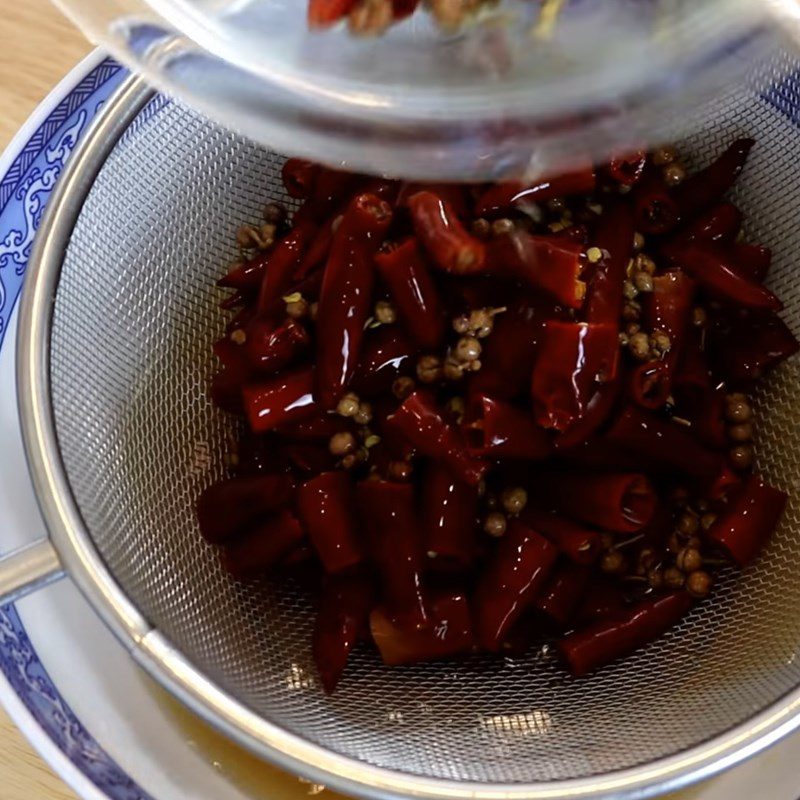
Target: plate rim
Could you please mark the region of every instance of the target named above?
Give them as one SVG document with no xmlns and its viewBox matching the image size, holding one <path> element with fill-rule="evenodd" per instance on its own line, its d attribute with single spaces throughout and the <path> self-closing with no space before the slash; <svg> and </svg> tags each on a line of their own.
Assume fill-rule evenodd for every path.
<svg viewBox="0 0 800 800">
<path fill-rule="evenodd" d="M 100 744 L 83 726 L 63 699 L 26 635 L 24 625 L 14 605 L 10 604 L 0 608 L 0 620 L 3 630 L 0 636 L 0 647 L 14 649 L 14 638 L 24 639 L 26 643 L 27 668 L 33 666 L 39 669 L 39 678 L 56 701 L 60 702 L 67 714 L 71 726 L 77 723 L 77 733 L 83 743 L 89 745 L 98 758 L 97 763 L 113 771 L 113 782 L 119 790 L 109 794 L 109 788 L 100 787 L 97 777 L 93 778 L 40 721 L 21 693 L 14 686 L 6 671 L 8 665 L 0 658 L 0 703 L 14 724 L 36 751 L 61 780 L 80 797 L 86 800 L 149 800 L 149 795 L 137 785 L 105 751 Z M 67 107 L 64 119 L 54 119 L 62 106 L 85 80 L 104 67 L 112 69 L 103 81 L 98 73 L 98 84 L 83 100 L 91 99 L 105 84 L 126 70 L 98 47 L 82 59 L 59 81 L 27 118 L 0 155 L 0 184 L 19 165 L 17 181 L 1 212 L 14 202 L 13 198 L 36 157 L 45 151 L 76 109 Z M 15 351 L 17 335 L 16 324 L 21 286 L 13 295 L 4 297 L 9 302 L 4 314 L 7 323 L 4 327 L 0 318 L 0 345 Z M 23 163 L 26 152 L 49 120 L 56 126 L 37 143 L 38 151 L 28 164 Z M 77 139 L 86 132 L 84 127 Z"/>
</svg>

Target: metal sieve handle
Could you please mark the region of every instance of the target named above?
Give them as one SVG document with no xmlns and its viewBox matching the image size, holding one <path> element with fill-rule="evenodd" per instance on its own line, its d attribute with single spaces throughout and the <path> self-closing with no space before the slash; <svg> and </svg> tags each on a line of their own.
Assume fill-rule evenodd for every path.
<svg viewBox="0 0 800 800">
<path fill-rule="evenodd" d="M 43 539 L 20 548 L 0 557 L 0 603 L 4 604 L 14 602 L 30 593 L 46 586 L 64 577 L 65 573 L 55 549 L 48 539 Z"/>
</svg>

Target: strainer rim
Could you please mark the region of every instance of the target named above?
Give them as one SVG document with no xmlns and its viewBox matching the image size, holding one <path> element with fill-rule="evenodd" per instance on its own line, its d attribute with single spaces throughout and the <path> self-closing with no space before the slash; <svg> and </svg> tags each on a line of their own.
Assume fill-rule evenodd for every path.
<svg viewBox="0 0 800 800">
<path fill-rule="evenodd" d="M 706 778 L 751 756 L 782 738 L 800 725 L 800 687 L 789 692 L 750 719 L 714 737 L 674 755 L 602 775 L 534 783 L 487 783 L 451 780 L 410 774 L 372 765 L 331 751 L 260 717 L 207 678 L 136 609 L 104 563 L 92 541 L 73 494 L 59 450 L 50 387 L 49 360 L 52 317 L 58 282 L 72 231 L 94 180 L 127 127 L 155 94 L 140 77 L 130 77 L 116 90 L 74 151 L 51 198 L 29 261 L 26 291 L 22 294 L 17 347 L 17 388 L 24 447 L 38 502 L 54 545 L 66 569 L 95 610 L 145 671 L 207 722 L 266 760 L 340 791 L 364 797 L 474 798 L 480 800 L 551 800 L 559 798 L 644 798 Z"/>
</svg>

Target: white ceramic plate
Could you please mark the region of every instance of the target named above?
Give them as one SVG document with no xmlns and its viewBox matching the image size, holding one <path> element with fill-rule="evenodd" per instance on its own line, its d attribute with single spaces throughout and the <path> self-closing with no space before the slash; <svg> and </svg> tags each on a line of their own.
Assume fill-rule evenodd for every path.
<svg viewBox="0 0 800 800">
<path fill-rule="evenodd" d="M 93 800 L 263 800 L 298 800 L 323 790 L 288 776 L 246 754 L 204 726 L 162 692 L 138 670 L 71 583 L 64 580 L 12 606 L 0 607 L 0 700 L 19 727 L 48 762 L 81 797 Z M 16 305 L 33 239 L 50 192 L 74 146 L 101 106 L 123 79 L 124 70 L 98 52 L 85 61 L 68 76 L 34 114 L 0 160 L 0 553 L 42 537 L 44 532 L 25 464 L 18 423 L 14 373 Z M 734 800 L 764 796 L 770 800 L 795 800 L 800 792 L 800 733 L 717 779 L 677 795 L 683 800 Z"/>
</svg>

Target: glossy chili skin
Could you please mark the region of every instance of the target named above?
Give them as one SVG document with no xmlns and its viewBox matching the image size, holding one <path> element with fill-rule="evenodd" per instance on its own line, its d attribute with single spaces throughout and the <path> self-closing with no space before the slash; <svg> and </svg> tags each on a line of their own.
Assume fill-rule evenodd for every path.
<svg viewBox="0 0 800 800">
<path fill-rule="evenodd" d="M 478 494 L 477 488 L 455 479 L 447 469 L 433 462 L 426 472 L 422 488 L 422 523 L 424 538 L 424 546 L 428 559 L 429 568 L 439 571 L 462 571 L 469 568 L 473 563 L 477 552 Z"/>
<path fill-rule="evenodd" d="M 477 199 L 475 213 L 480 216 L 491 216 L 513 210 L 517 206 L 528 203 L 541 203 L 554 198 L 576 194 L 590 193 L 594 190 L 596 178 L 593 166 L 588 160 L 584 163 L 576 164 L 574 169 L 558 175 L 546 177 L 532 183 L 510 182 L 495 184 L 490 187 Z"/>
<path fill-rule="evenodd" d="M 741 242 L 736 242 L 729 245 L 728 252 L 729 262 L 737 273 L 747 280 L 758 282 L 763 282 L 768 275 L 772 259 L 772 252 L 770 248 Z"/>
<path fill-rule="evenodd" d="M 230 574 L 238 578 L 244 578 L 256 576 L 270 570 L 285 554 L 304 541 L 304 532 L 298 520 L 290 511 L 284 509 L 257 524 L 240 537 L 230 543 L 223 551 L 221 556 L 223 565 Z"/>
<path fill-rule="evenodd" d="M 630 377 L 631 398 L 639 405 L 651 409 L 661 408 L 671 394 L 673 378 L 681 357 L 685 337 L 691 323 L 695 286 L 694 282 L 681 271 L 672 270 L 653 277 L 653 291 L 649 293 L 646 314 L 648 330 L 664 331 L 670 338 L 670 348 L 662 360 L 641 364 L 633 370 Z"/>
<path fill-rule="evenodd" d="M 562 238 L 532 234 L 518 230 L 511 233 L 493 238 L 488 245 L 488 264 L 493 274 L 511 277 L 548 293 L 558 302 L 570 308 L 578 309 L 583 305 L 587 287 L 582 278 L 582 244 Z"/>
<path fill-rule="evenodd" d="M 256 291 L 261 284 L 264 272 L 270 260 L 271 253 L 268 251 L 259 253 L 252 258 L 234 267 L 216 282 L 221 287 L 247 291 Z"/>
<path fill-rule="evenodd" d="M 692 598 L 683 590 L 644 600 L 638 604 L 605 620 L 601 620 L 583 629 L 569 635 L 558 643 L 557 647 L 569 670 L 575 676 L 585 675 L 638 648 L 658 637 L 671 627 L 688 612 L 692 605 Z"/>
<path fill-rule="evenodd" d="M 295 320 L 288 319 L 276 327 L 272 322 L 256 318 L 246 328 L 246 339 L 243 347 L 249 364 L 253 370 L 265 374 L 275 373 L 290 364 L 309 347 L 311 341 L 307 330 Z"/>
<path fill-rule="evenodd" d="M 566 560 L 559 563 L 545 586 L 534 602 L 534 607 L 552 622 L 561 627 L 565 627 L 574 617 L 588 589 L 588 583 L 591 572 L 588 567 Z"/>
<path fill-rule="evenodd" d="M 357 566 L 365 560 L 365 555 L 360 539 L 356 514 L 354 485 L 349 475 L 342 471 L 328 471 L 316 476 L 297 487 L 295 498 L 298 515 L 327 573 L 333 573 Z"/>
<path fill-rule="evenodd" d="M 786 324 L 775 313 L 744 318 L 741 324 L 717 330 L 713 328 L 709 330 L 709 355 L 716 374 L 735 384 L 745 383 L 758 379 L 800 350 L 800 345 Z"/>
<path fill-rule="evenodd" d="M 290 158 L 285 161 L 281 171 L 283 185 L 290 197 L 297 199 L 307 199 L 312 195 L 316 181 L 320 171 L 319 165 L 301 158 Z M 328 0 L 324 2 L 320 0 L 314 0 L 309 7 L 310 18 L 315 14 L 317 9 L 332 8 L 335 4 Z"/>
<path fill-rule="evenodd" d="M 207 488 L 200 496 L 197 503 L 197 512 L 201 533 L 208 542 L 218 544 L 229 540 L 262 517 L 282 508 L 290 501 L 294 487 L 292 479 L 286 475 L 257 475 L 254 476 L 230 478 L 216 483 Z"/>
<path fill-rule="evenodd" d="M 476 455 L 488 458 L 509 458 L 539 460 L 547 457 L 552 451 L 552 445 L 545 431 L 534 423 L 529 414 L 505 401 L 496 399 L 483 394 L 477 394 L 470 398 L 470 419 L 461 426 L 472 452 Z"/>
<path fill-rule="evenodd" d="M 533 489 L 543 503 L 547 503 L 560 513 L 584 523 L 606 530 L 622 532 L 633 532 L 641 529 L 650 521 L 655 511 L 657 500 L 655 489 L 645 475 L 638 473 L 609 473 L 572 470 L 565 473 L 551 470 L 544 474 L 540 473 L 535 477 Z"/>
<path fill-rule="evenodd" d="M 742 275 L 736 264 L 725 250 L 719 247 L 697 243 L 693 243 L 671 250 L 671 260 L 689 273 L 705 289 L 713 296 L 741 307 L 752 309 L 778 311 L 783 307 L 781 301 L 764 286 Z"/>
<path fill-rule="evenodd" d="M 529 391 L 531 373 L 543 336 L 545 324 L 557 313 L 554 305 L 547 301 L 524 296 L 509 306 L 507 310 L 495 317 L 493 333 L 483 342 L 482 369 L 469 377 L 468 392 L 470 396 L 487 395 L 500 400 L 509 400 Z"/>
<path fill-rule="evenodd" d="M 333 692 L 341 679 L 350 653 L 357 642 L 368 630 L 369 613 L 374 604 L 376 595 L 373 581 L 365 575 L 345 573 L 326 577 L 323 586 L 312 639 L 312 653 L 324 690 L 328 693 Z"/>
<path fill-rule="evenodd" d="M 601 251 L 602 257 L 590 279 L 586 313 L 587 320 L 591 322 L 619 325 L 623 306 L 622 286 L 625 279 L 627 266 L 632 254 L 634 234 L 634 225 L 631 207 L 627 204 L 616 204 L 604 211 L 591 238 L 592 244 Z"/>
<path fill-rule="evenodd" d="M 370 314 L 374 271 L 372 260 L 391 222 L 392 210 L 386 202 L 369 195 L 358 195 L 350 203 L 334 236 L 325 270 L 317 317 L 318 342 L 314 381 L 314 396 L 325 409 L 333 407 L 347 387 L 358 362 L 365 324 Z"/>
<path fill-rule="evenodd" d="M 257 308 L 259 314 L 275 313 L 276 306 L 282 305 L 281 299 L 290 287 L 295 270 L 316 229 L 316 224 L 309 220 L 294 223 L 292 229 L 268 252 L 268 259 L 260 286 Z"/>
<path fill-rule="evenodd" d="M 387 419 L 384 427 L 394 431 L 413 445 L 418 452 L 445 465 L 455 477 L 472 486 L 477 485 L 488 469 L 488 463 L 471 455 L 458 429 L 444 418 L 431 395 L 424 391 L 418 389 L 405 399 L 392 416 Z"/>
<path fill-rule="evenodd" d="M 427 615 L 422 577 L 423 567 L 421 534 L 412 485 L 379 480 L 368 480 L 358 483 L 356 488 L 359 513 L 369 552 L 380 577 L 380 588 L 383 599 L 391 614 L 411 624 L 425 622 Z"/>
<path fill-rule="evenodd" d="M 665 234 L 675 229 L 681 218 L 681 208 L 659 174 L 646 172 L 643 178 L 633 190 L 633 204 L 635 229 L 645 234 Z"/>
<path fill-rule="evenodd" d="M 532 374 L 531 391 L 535 419 L 542 427 L 564 432 L 585 415 L 590 401 L 597 391 L 600 384 L 614 379 L 618 368 L 619 351 L 618 326 L 606 323 L 562 322 L 553 320 L 545 324 L 544 333 Z"/>
<path fill-rule="evenodd" d="M 732 498 L 728 506 L 707 531 L 707 537 L 725 550 L 741 568 L 749 565 L 758 555 L 775 529 L 783 514 L 788 498 L 787 494 L 768 485 L 761 476 L 754 474 L 748 477 L 741 491 Z"/>
<path fill-rule="evenodd" d="M 476 638 L 481 647 L 492 652 L 496 652 L 516 620 L 533 601 L 548 579 L 556 560 L 558 551 L 551 542 L 518 520 L 512 519 L 478 582 L 473 605 Z"/>
<path fill-rule="evenodd" d="M 519 518 L 529 527 L 545 536 L 557 547 L 559 551 L 576 564 L 589 565 L 596 562 L 602 550 L 602 542 L 600 533 L 595 530 L 564 516 L 528 506 L 523 511 Z"/>
<path fill-rule="evenodd" d="M 609 175 L 616 181 L 625 185 L 631 186 L 636 183 L 642 178 L 647 162 L 647 153 L 643 150 L 637 150 L 626 155 L 612 158 L 608 166 Z"/>
<path fill-rule="evenodd" d="M 705 168 L 687 178 L 675 191 L 676 201 L 684 218 L 692 217 L 719 201 L 722 197 L 733 185 L 743 170 L 750 151 L 755 143 L 753 139 L 741 138 L 732 143 L 715 161 Z"/>
<path fill-rule="evenodd" d="M 415 626 L 399 621 L 386 609 L 381 607 L 374 609 L 370 615 L 370 628 L 373 639 L 385 664 L 393 666 L 443 659 L 467 653 L 473 648 L 474 642 L 469 604 L 464 592 L 434 594 L 429 605 L 429 618 L 424 625 Z"/>
<path fill-rule="evenodd" d="M 319 412 L 314 415 L 300 421 L 279 426 L 273 430 L 287 441 L 296 442 L 324 442 L 326 446 L 331 437 L 340 432 L 349 431 L 355 433 L 356 424 L 350 419 L 344 418 L 334 412 Z"/>
<path fill-rule="evenodd" d="M 297 262 L 293 274 L 294 280 L 301 280 L 316 272 L 324 266 L 333 240 L 333 231 L 334 221 L 340 216 L 336 214 L 323 222 L 310 239 L 301 258 Z"/>
<path fill-rule="evenodd" d="M 387 252 L 378 254 L 375 259 L 377 269 L 386 284 L 397 307 L 404 325 L 413 339 L 421 348 L 434 349 L 440 346 L 444 337 L 446 326 L 441 303 L 439 299 L 438 292 L 415 240 L 411 238 Z"/>
<path fill-rule="evenodd" d="M 648 465 L 654 469 L 677 470 L 702 485 L 708 485 L 720 473 L 721 461 L 720 455 L 704 447 L 679 426 L 652 413 L 629 405 L 614 421 L 602 440 L 602 445 L 619 448 L 638 458 L 640 463 Z"/>
<path fill-rule="evenodd" d="M 690 222 L 684 230 L 676 238 L 683 243 L 697 240 L 716 243 L 732 242 L 740 231 L 742 223 L 742 213 L 736 206 L 728 202 L 722 202 L 711 208 Z"/>
<path fill-rule="evenodd" d="M 298 422 L 318 414 L 321 410 L 313 397 L 313 374 L 311 368 L 302 368 L 297 370 L 284 373 L 257 383 L 249 384 L 243 387 L 242 392 L 245 411 L 250 428 L 254 433 L 262 433 L 281 425 Z"/>
<path fill-rule="evenodd" d="M 360 358 L 352 379 L 350 388 L 360 396 L 372 396 L 390 392 L 393 383 L 397 377 L 413 373 L 418 348 L 399 325 L 385 325 L 366 332 L 362 343 Z"/>
<path fill-rule="evenodd" d="M 434 265 L 445 272 L 463 275 L 482 272 L 485 268 L 486 254 L 484 243 L 470 234 L 463 226 L 448 202 L 430 191 L 420 191 L 408 198 L 408 205 L 417 238 L 430 256 Z"/>
</svg>

